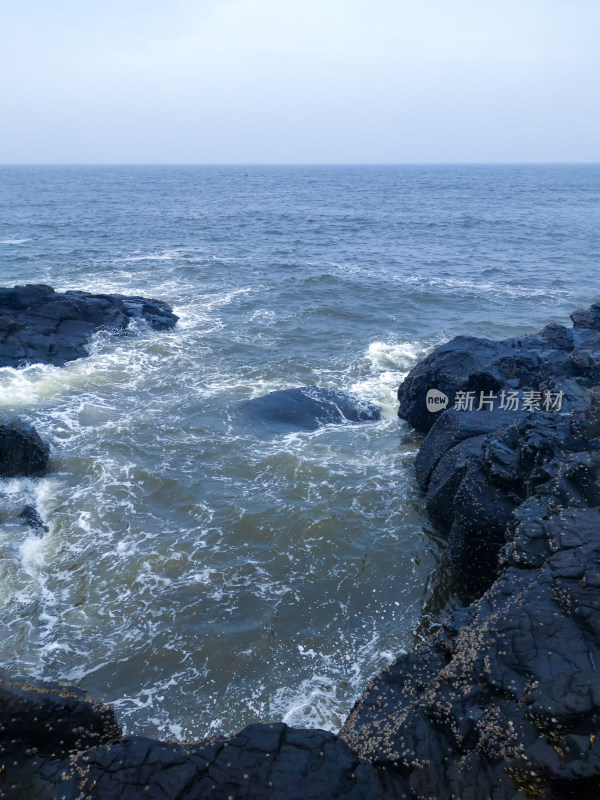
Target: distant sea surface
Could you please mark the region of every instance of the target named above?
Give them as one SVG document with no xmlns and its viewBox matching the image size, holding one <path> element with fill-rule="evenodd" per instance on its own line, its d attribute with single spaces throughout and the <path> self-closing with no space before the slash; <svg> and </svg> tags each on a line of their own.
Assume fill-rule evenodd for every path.
<svg viewBox="0 0 600 800">
<path fill-rule="evenodd" d="M 396 415 L 395 389 L 411 367 L 435 346 L 458 334 L 498 338 L 533 332 L 551 322 L 569 324 L 569 311 L 600 299 L 600 166 L 194 167 L 0 167 L 0 285 L 40 281 L 56 288 L 139 294 L 167 300 L 182 320 L 172 332 L 154 333 L 141 326 L 129 336 L 96 335 L 90 357 L 59 368 L 43 366 L 0 370 L 0 417 L 28 419 L 52 445 L 52 469 L 46 478 L 0 482 L 0 666 L 14 674 L 72 681 L 115 707 L 128 732 L 183 738 L 230 732 L 254 720 L 284 720 L 290 724 L 337 729 L 372 675 L 420 638 L 419 625 L 440 603 L 430 578 L 444 561 L 443 545 L 429 528 L 411 470 L 419 440 Z M 271 433 L 252 428 L 238 410 L 242 402 L 273 390 L 308 384 L 339 388 L 381 405 L 384 419 L 374 424 L 327 426 L 315 432 Z M 26 502 L 35 502 L 50 529 L 41 539 L 15 517 Z"/>
</svg>

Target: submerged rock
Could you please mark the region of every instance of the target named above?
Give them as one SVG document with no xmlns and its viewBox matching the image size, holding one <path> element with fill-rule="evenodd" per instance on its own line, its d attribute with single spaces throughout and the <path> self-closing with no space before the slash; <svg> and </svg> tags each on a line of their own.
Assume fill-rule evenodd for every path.
<svg viewBox="0 0 600 800">
<path fill-rule="evenodd" d="M 280 390 L 248 401 L 241 408 L 254 419 L 275 427 L 288 426 L 295 429 L 314 430 L 323 425 L 335 423 L 373 421 L 381 418 L 381 411 L 378 406 L 341 391 L 315 386 L 307 386 L 296 388 Z"/>
<path fill-rule="evenodd" d="M 0 477 L 7 478 L 39 475 L 46 469 L 49 458 L 49 446 L 41 438 L 34 427 L 20 421 L 9 424 L 0 424 Z"/>
<path fill-rule="evenodd" d="M 33 505 L 27 504 L 22 510 L 18 516 L 31 527 L 32 530 L 38 533 L 42 534 L 49 531 L 49 527 L 44 522 L 37 509 Z"/>
<path fill-rule="evenodd" d="M 87 345 L 92 334 L 101 329 L 124 331 L 133 319 L 143 319 L 155 330 L 171 329 L 179 319 L 164 302 L 147 298 L 114 294 L 94 294 L 82 291 L 57 292 L 50 286 L 39 284 L 28 284 L 7 288 L 0 288 L 0 367 L 18 367 L 31 363 L 62 365 L 69 361 L 88 355 Z"/>
</svg>

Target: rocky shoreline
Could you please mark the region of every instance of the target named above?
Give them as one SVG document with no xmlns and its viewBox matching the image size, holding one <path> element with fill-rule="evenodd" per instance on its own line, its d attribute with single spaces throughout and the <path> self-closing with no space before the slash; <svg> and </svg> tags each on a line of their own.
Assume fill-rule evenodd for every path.
<svg viewBox="0 0 600 800">
<path fill-rule="evenodd" d="M 87 356 L 91 335 L 102 329 L 118 333 L 124 333 L 133 320 L 142 321 L 155 330 L 166 330 L 174 327 L 178 318 L 164 302 L 147 298 L 114 294 L 95 294 L 82 291 L 56 292 L 52 287 L 41 284 L 28 284 L 7 288 L 0 288 L 0 367 L 21 367 L 31 363 L 40 363 L 61 366 L 71 360 Z"/>
<path fill-rule="evenodd" d="M 112 710 L 74 688 L 15 679 L 0 681 L 0 797 L 9 798 L 299 798 L 405 798 L 409 800 L 510 800 L 600 797 L 600 489 L 600 303 L 572 315 L 573 328 L 550 324 L 540 334 L 500 342 L 461 336 L 440 347 L 413 369 L 399 389 L 400 415 L 425 436 L 415 466 L 430 518 L 447 537 L 455 582 L 464 604 L 416 652 L 404 654 L 370 683 L 338 734 L 290 728 L 282 723 L 251 725 L 229 738 L 217 737 L 194 743 L 160 742 L 140 737 L 123 737 Z M 0 331 L 7 331 L 4 348 L 29 339 L 34 349 L 41 333 L 29 325 L 24 296 L 39 298 L 42 306 L 65 300 L 47 287 L 17 287 L 0 290 Z M 18 475 L 32 452 L 32 475 L 44 470 L 49 454 L 33 430 L 17 424 L 0 429 L 0 468 Z M 76 294 L 68 304 L 71 323 L 94 308 L 95 297 L 128 319 L 147 310 L 153 328 L 171 327 L 177 320 L 165 304 L 140 298 Z M 98 326 L 125 330 L 121 316 L 83 330 L 71 324 L 77 342 L 70 346 L 58 310 L 49 337 L 37 355 L 59 365 L 66 352 L 85 354 L 85 344 Z M 426 403 L 430 389 L 447 398 L 435 414 Z"/>
</svg>

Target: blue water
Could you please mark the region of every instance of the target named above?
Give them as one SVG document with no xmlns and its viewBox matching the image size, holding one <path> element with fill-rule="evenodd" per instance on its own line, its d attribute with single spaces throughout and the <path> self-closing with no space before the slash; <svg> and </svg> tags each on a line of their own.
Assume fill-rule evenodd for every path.
<svg viewBox="0 0 600 800">
<path fill-rule="evenodd" d="M 370 677 L 404 648 L 412 647 L 421 618 L 432 608 L 432 577 L 444 548 L 432 537 L 411 472 L 418 439 L 396 416 L 395 388 L 409 369 L 434 346 L 458 334 L 500 337 L 535 331 L 550 322 L 567 323 L 570 310 L 600 299 L 600 166 L 247 167 L 0 167 L 0 283 L 44 282 L 56 287 L 144 294 L 169 301 L 182 320 L 172 333 L 137 330 L 134 337 L 95 336 L 90 357 L 61 368 L 0 369 L 0 407 L 7 418 L 18 415 L 34 423 L 52 445 L 52 472 L 42 480 L 6 481 L 0 486 L 0 664 L 22 674 L 75 681 L 115 707 L 129 732 L 186 737 L 229 731 L 260 718 L 336 729 Z M 329 426 L 317 432 L 279 435 L 250 429 L 237 411 L 242 401 L 276 389 L 311 383 L 348 390 L 383 407 L 383 421 L 374 424 Z M 16 520 L 16 514 L 29 500 L 37 503 L 51 531 L 41 540 Z"/>
</svg>

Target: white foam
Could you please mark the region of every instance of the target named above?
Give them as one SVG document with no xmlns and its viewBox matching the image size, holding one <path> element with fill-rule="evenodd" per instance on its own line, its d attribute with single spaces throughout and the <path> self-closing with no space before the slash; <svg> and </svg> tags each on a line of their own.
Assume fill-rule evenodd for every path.
<svg viewBox="0 0 600 800">
<path fill-rule="evenodd" d="M 27 574 L 34 578 L 39 577 L 39 572 L 44 565 L 45 559 L 44 551 L 45 547 L 44 538 L 32 533 L 19 547 L 20 556 L 23 568 Z"/>
<path fill-rule="evenodd" d="M 253 293 L 265 287 L 243 287 L 237 289 L 223 292 L 219 292 L 208 295 L 203 295 L 199 298 L 205 309 L 209 311 L 222 306 L 229 304 L 239 297 Z"/>
<path fill-rule="evenodd" d="M 9 245 L 20 245 L 25 243 L 32 240 L 30 239 L 32 238 L 25 238 L 21 239 L 12 239 L 0 240 L 0 244 Z"/>
<path fill-rule="evenodd" d="M 410 342 L 392 343 L 379 341 L 375 341 L 368 346 L 366 356 L 371 360 L 373 367 L 383 370 L 408 370 L 416 363 L 419 358 L 421 349 L 416 342 Z"/>
<path fill-rule="evenodd" d="M 250 317 L 250 322 L 260 322 L 268 324 L 272 322 L 277 319 L 277 315 L 274 311 L 265 309 L 259 309 L 254 311 Z"/>
<path fill-rule="evenodd" d="M 166 251 L 144 254 L 140 254 L 121 258 L 118 260 L 127 263 L 134 263 L 148 261 L 172 261 L 180 255 L 180 251 L 176 250 L 164 250 Z"/>
<path fill-rule="evenodd" d="M 434 340 L 392 341 L 375 341 L 369 344 L 364 355 L 364 363 L 354 363 L 349 370 L 350 383 L 349 391 L 362 399 L 380 405 L 385 418 L 395 418 L 397 409 L 397 388 L 413 366 L 444 340 L 443 334 Z M 355 377 L 358 371 L 360 377 Z"/>
<path fill-rule="evenodd" d="M 46 644 L 45 649 L 46 653 L 50 653 L 58 651 L 70 652 L 73 650 L 69 645 L 56 641 Z"/>
<path fill-rule="evenodd" d="M 5 407 L 27 408 L 35 405 L 41 397 L 50 397 L 60 392 L 65 383 L 63 371 L 59 368 L 45 365 L 32 365 L 19 369 L 15 369 L 11 367 L 0 368 L 0 406 Z"/>
<path fill-rule="evenodd" d="M 303 681 L 299 689 L 288 703 L 288 707 L 282 717 L 282 721 L 290 726 L 313 727 L 334 731 L 339 726 L 330 720 L 332 706 L 336 706 L 336 695 L 333 689 L 325 689 L 333 683 L 327 676 L 315 675 L 310 679 Z"/>
<path fill-rule="evenodd" d="M 0 368 L 0 408 L 13 409 L 18 412 L 44 405 L 46 401 L 61 397 L 90 395 L 90 390 L 114 387 L 115 392 L 126 387 L 132 391 L 149 372 L 163 373 L 165 355 L 176 354 L 182 346 L 180 334 L 164 333 L 160 338 L 146 326 L 134 323 L 130 327 L 130 331 L 134 336 L 124 341 L 108 332 L 100 331 L 93 336 L 88 347 L 89 356 L 70 362 L 63 367 L 35 364 L 18 369 L 10 367 Z M 96 397 L 95 404 L 106 409 L 106 402 Z M 69 411 L 71 424 L 76 424 L 76 420 Z"/>
<path fill-rule="evenodd" d="M 469 292 L 484 295 L 504 295 L 513 299 L 536 297 L 551 297 L 548 289 L 527 285 L 511 285 L 498 281 L 487 281 L 467 280 L 454 278 L 430 277 L 415 275 L 410 276 L 390 274 L 386 277 L 397 282 L 413 285 L 425 290 L 430 289 L 437 290 L 441 289 L 456 290 L 462 294 Z M 552 295 L 561 296 L 568 295 L 569 291 L 565 289 L 552 289 Z"/>
</svg>

